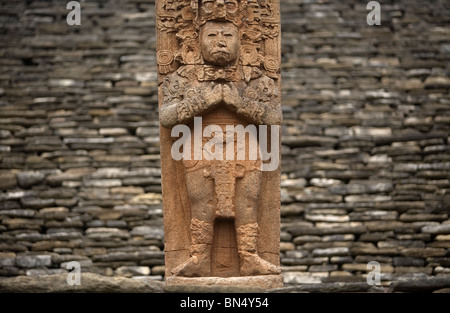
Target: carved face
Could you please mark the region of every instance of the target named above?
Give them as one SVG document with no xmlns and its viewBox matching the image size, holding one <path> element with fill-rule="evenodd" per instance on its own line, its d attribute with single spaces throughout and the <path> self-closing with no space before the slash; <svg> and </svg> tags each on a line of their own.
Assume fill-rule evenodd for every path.
<svg viewBox="0 0 450 313">
<path fill-rule="evenodd" d="M 200 34 L 201 49 L 204 60 L 208 63 L 223 66 L 228 65 L 235 61 L 238 57 L 240 44 L 239 33 L 237 28 L 231 23 L 208 22 L 203 27 Z"/>
</svg>

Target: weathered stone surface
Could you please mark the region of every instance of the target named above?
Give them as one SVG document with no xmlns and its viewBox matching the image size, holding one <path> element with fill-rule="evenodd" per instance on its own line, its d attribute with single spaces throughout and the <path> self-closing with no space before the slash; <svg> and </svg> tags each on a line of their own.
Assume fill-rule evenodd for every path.
<svg viewBox="0 0 450 313">
<path fill-rule="evenodd" d="M 283 275 L 285 284 L 318 284 L 322 282 L 322 280 L 320 277 L 314 276 L 310 273 L 298 272 L 284 272 Z"/>
<path fill-rule="evenodd" d="M 30 198 L 26 197 L 21 199 L 21 202 L 24 208 L 37 209 L 41 208 L 48 207 L 52 206 L 55 202 L 55 200 L 53 199 L 33 198 Z"/>
<path fill-rule="evenodd" d="M 344 264 L 342 267 L 343 270 L 354 271 L 369 272 L 371 271 L 371 267 L 368 268 L 367 264 L 361 264 L 355 263 L 353 264 Z M 390 273 L 394 272 L 394 267 L 387 265 L 380 264 L 380 271 L 383 273 Z"/>
<path fill-rule="evenodd" d="M 355 236 L 352 234 L 339 234 L 337 235 L 331 235 L 323 236 L 322 239 L 323 242 L 340 241 L 352 241 L 352 243 L 355 239 Z"/>
<path fill-rule="evenodd" d="M 136 226 L 130 231 L 130 235 L 133 236 L 144 236 L 144 238 L 146 238 L 159 239 L 159 240 L 163 239 L 164 235 L 163 229 L 161 227 L 149 226 Z"/>
<path fill-rule="evenodd" d="M 95 228 L 87 228 L 86 233 L 87 237 L 92 239 L 99 240 L 107 238 L 122 238 L 127 239 L 130 235 L 126 231 L 118 229 L 119 228 L 110 228 L 99 227 Z"/>
<path fill-rule="evenodd" d="M 17 256 L 16 261 L 17 266 L 24 268 L 46 267 L 51 266 L 52 262 L 51 261 L 51 256 L 47 255 L 19 255 L 21 256 Z"/>
<path fill-rule="evenodd" d="M 34 171 L 30 171 L 26 172 L 21 172 L 16 174 L 18 185 L 23 188 L 28 188 L 34 185 L 38 184 L 44 180 L 45 176 L 43 173 Z"/>
<path fill-rule="evenodd" d="M 59 275 L 46 275 L 35 277 L 25 276 L 21 276 L 9 278 L 0 278 L 0 290 L 3 292 L 22 293 L 26 292 L 53 293 L 142 293 L 162 292 L 163 290 L 161 282 L 155 281 L 143 281 L 119 277 L 107 277 L 92 273 L 81 273 L 80 285 L 75 285 L 71 286 L 67 284 L 67 274 Z"/>
<path fill-rule="evenodd" d="M 307 252 L 295 250 L 295 251 L 290 250 L 292 251 L 286 251 L 285 255 L 289 258 L 298 258 L 296 259 L 303 258 L 304 258 L 309 255 L 308 254 Z"/>
<path fill-rule="evenodd" d="M 339 248 L 340 247 L 336 248 L 318 249 L 315 249 L 313 252 L 313 256 L 333 256 L 348 255 L 350 252 L 349 248 L 345 247 Z"/>
<path fill-rule="evenodd" d="M 425 262 L 425 260 L 421 258 L 403 257 L 394 257 L 394 259 L 393 264 L 396 266 L 416 266 L 421 267 L 419 266 L 424 266 Z"/>
<path fill-rule="evenodd" d="M 301 226 L 288 226 L 284 229 L 289 232 L 294 236 L 305 235 L 317 235 L 342 234 L 360 234 L 365 232 L 366 228 L 362 226 L 348 227 L 338 227 L 322 228 L 318 228 L 306 226 L 307 227 Z"/>
<path fill-rule="evenodd" d="M 280 242 L 280 252 L 287 251 L 295 250 L 295 245 L 293 243 L 287 242 Z"/>
<path fill-rule="evenodd" d="M 405 213 L 405 214 L 400 215 L 399 220 L 400 218 L 400 221 L 408 222 L 425 221 L 444 221 L 448 219 L 448 214 L 419 214 L 421 213 L 415 214 L 409 214 Z M 422 232 L 429 233 L 433 233 L 428 229 L 423 230 L 422 228 Z"/>
<path fill-rule="evenodd" d="M 373 293 L 378 292 L 383 293 L 384 289 L 379 287 L 371 286 L 364 282 L 347 282 L 349 283 L 341 282 L 334 283 L 321 283 L 300 285 L 291 287 L 287 287 L 280 289 L 270 290 L 270 292 L 278 293 L 282 292 L 293 293 L 305 292 L 312 293 L 327 293 L 348 292 L 352 293 L 357 292 L 371 292 Z"/>
<path fill-rule="evenodd" d="M 148 193 L 146 194 L 138 195 L 132 198 L 129 202 L 131 204 L 141 204 L 152 205 L 161 203 L 162 197 L 160 194 L 152 193 Z"/>
<path fill-rule="evenodd" d="M 156 260 L 156 263 L 161 264 L 164 257 L 164 253 L 159 251 L 154 251 L 132 252 L 122 252 L 119 251 L 115 252 L 110 252 L 106 254 L 96 255 L 93 258 L 94 261 L 105 262 L 129 261 L 149 260 Z M 146 262 L 142 263 L 143 264 Z"/>
<path fill-rule="evenodd" d="M 309 272 L 313 273 L 316 272 L 328 272 L 335 271 L 338 269 L 338 265 L 332 264 L 328 264 L 326 265 L 311 265 L 309 268 Z"/>
<path fill-rule="evenodd" d="M 321 241 L 321 238 L 323 238 L 319 236 L 305 235 L 303 236 L 298 236 L 293 239 L 293 243 L 297 245 L 299 245 L 310 242 L 316 242 Z"/>
<path fill-rule="evenodd" d="M 146 276 L 150 275 L 150 268 L 146 266 L 123 266 L 121 267 L 120 267 L 115 270 L 118 275 L 121 276 L 125 277 L 140 276 Z"/>
<path fill-rule="evenodd" d="M 219 277 L 202 277 L 198 278 L 178 277 L 174 276 L 166 278 L 165 287 L 165 291 L 175 291 L 179 290 L 176 286 L 198 286 L 202 287 L 205 286 L 214 287 L 221 286 L 240 287 L 242 291 L 249 287 L 252 290 L 256 290 L 251 288 L 259 288 L 259 291 L 283 287 L 283 277 L 280 275 L 262 275 L 260 276 L 234 277 L 227 278 Z M 221 289 L 224 290 L 231 290 L 229 289 Z M 202 290 L 208 290 L 207 288 Z"/>
<path fill-rule="evenodd" d="M 385 256 L 386 255 L 390 256 L 393 255 L 397 255 L 399 252 L 397 248 L 375 248 L 355 247 L 351 249 L 351 254 L 352 256 L 359 255 L 381 255 Z"/>
<path fill-rule="evenodd" d="M 21 209 L 13 209 L 11 210 L 2 210 L 0 211 L 0 215 L 12 217 L 23 217 L 28 218 L 32 217 L 36 215 L 36 213 L 34 210 L 30 210 L 26 209 L 25 210 Z"/>
<path fill-rule="evenodd" d="M 19 229 L 26 230 L 40 230 L 44 224 L 43 220 L 38 219 L 16 218 L 9 219 L 5 218 L 2 222 L 9 230 L 15 230 Z"/>
<path fill-rule="evenodd" d="M 403 248 L 405 249 L 400 249 L 400 254 L 404 256 L 411 257 L 417 257 L 421 258 L 434 257 L 444 256 L 446 255 L 446 251 L 445 249 L 433 248 L 427 248 L 423 249 L 417 248 Z"/>
<path fill-rule="evenodd" d="M 350 256 L 333 256 L 330 258 L 330 262 L 332 263 L 341 264 L 349 263 L 353 263 L 353 258 Z"/>
<path fill-rule="evenodd" d="M 437 234 L 450 234 L 450 224 L 443 224 L 441 225 L 433 225 L 425 226 L 422 228 L 422 232 L 424 233 Z"/>
<path fill-rule="evenodd" d="M 443 288 L 447 288 L 450 284 L 450 277 L 428 277 L 430 278 L 425 278 L 392 282 L 389 287 L 389 292 L 429 292 L 438 290 Z"/>
<path fill-rule="evenodd" d="M 0 188 L 3 189 L 10 188 L 14 187 L 17 183 L 16 174 L 12 172 L 0 171 L 2 179 L 0 181 Z"/>
<path fill-rule="evenodd" d="M 395 273 L 399 274 L 412 273 L 424 273 L 428 275 L 431 275 L 433 271 L 433 268 L 431 267 L 425 267 L 407 266 L 398 266 L 396 267 L 395 268 Z"/>
<path fill-rule="evenodd" d="M 16 265 L 16 254 L 11 252 L 1 252 L 0 255 L 0 266 L 3 267 L 12 267 Z"/>
<path fill-rule="evenodd" d="M 35 277 L 37 277 L 47 275 L 52 275 L 63 274 L 67 275 L 67 270 L 61 269 L 41 269 L 37 268 L 39 269 L 30 269 L 26 270 L 26 276 Z"/>
<path fill-rule="evenodd" d="M 281 216 L 285 217 L 290 216 L 297 216 L 301 213 L 305 211 L 305 207 L 300 204 L 292 204 L 288 205 L 282 205 L 281 208 L 280 212 Z"/>
<path fill-rule="evenodd" d="M 50 208 L 45 208 L 41 209 L 37 215 L 38 217 L 46 219 L 63 220 L 69 215 L 69 209 L 65 207 L 48 207 Z"/>
</svg>

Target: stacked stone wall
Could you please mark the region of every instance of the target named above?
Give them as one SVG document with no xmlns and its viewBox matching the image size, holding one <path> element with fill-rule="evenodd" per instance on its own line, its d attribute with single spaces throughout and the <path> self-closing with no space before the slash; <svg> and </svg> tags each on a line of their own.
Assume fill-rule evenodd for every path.
<svg viewBox="0 0 450 313">
<path fill-rule="evenodd" d="M 282 131 L 282 158 L 281 261 L 287 286 L 324 284 L 346 283 L 366 291 L 367 264 L 373 260 L 380 264 L 382 286 L 408 280 L 405 289 L 427 279 L 448 279 L 450 272 L 450 95 L 450 4 L 446 1 L 381 1 L 381 26 L 368 26 L 366 1 L 320 1 L 282 0 L 281 4 L 282 22 L 282 101 L 284 120 Z M 160 169 L 154 0 L 81 1 L 81 26 L 68 26 L 66 1 L 0 1 L 0 276 L 67 274 L 67 262 L 79 261 L 83 271 L 106 275 L 162 280 L 164 272 L 164 244 Z"/>
</svg>

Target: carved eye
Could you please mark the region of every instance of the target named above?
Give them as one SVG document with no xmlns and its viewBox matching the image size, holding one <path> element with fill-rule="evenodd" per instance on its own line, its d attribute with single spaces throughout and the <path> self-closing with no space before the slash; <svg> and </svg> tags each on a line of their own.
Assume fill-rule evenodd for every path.
<svg viewBox="0 0 450 313">
<path fill-rule="evenodd" d="M 227 10 L 231 10 L 230 11 L 235 9 L 236 8 L 236 4 L 235 3 L 230 1 L 231 2 L 227 2 L 226 4 L 227 8 Z"/>
<path fill-rule="evenodd" d="M 216 36 L 216 34 L 214 33 L 211 33 L 207 34 L 207 37 L 210 38 L 215 38 Z"/>
<path fill-rule="evenodd" d="M 226 37 L 230 37 L 228 38 L 233 37 L 233 34 L 231 33 L 225 33 L 224 36 Z"/>
<path fill-rule="evenodd" d="M 270 92 L 270 84 L 269 84 L 266 82 L 261 82 L 259 86 L 259 87 L 263 94 L 268 95 Z"/>
</svg>

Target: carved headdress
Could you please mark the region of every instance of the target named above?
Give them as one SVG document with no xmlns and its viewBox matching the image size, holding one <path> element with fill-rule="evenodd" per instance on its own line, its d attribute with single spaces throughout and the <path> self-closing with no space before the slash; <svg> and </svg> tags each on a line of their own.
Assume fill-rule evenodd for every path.
<svg viewBox="0 0 450 313">
<path fill-rule="evenodd" d="M 244 67 L 258 67 L 270 77 L 278 78 L 279 72 L 279 66 L 277 58 L 279 44 L 275 42 L 279 33 L 279 25 L 275 22 L 278 17 L 274 16 L 276 10 L 273 10 L 272 0 L 170 0 L 164 2 L 163 6 L 158 7 L 158 28 L 167 35 L 168 43 L 164 42 L 161 46 L 167 45 L 167 49 L 159 49 L 158 56 L 159 73 L 167 74 L 175 70 L 179 65 L 202 65 L 203 61 L 200 50 L 199 39 L 200 28 L 208 21 L 216 21 L 231 22 L 239 29 L 241 40 L 241 48 L 239 64 Z M 177 51 L 173 52 L 174 45 Z"/>
</svg>

